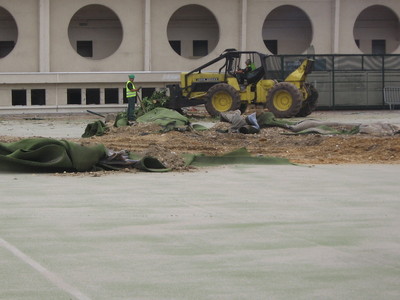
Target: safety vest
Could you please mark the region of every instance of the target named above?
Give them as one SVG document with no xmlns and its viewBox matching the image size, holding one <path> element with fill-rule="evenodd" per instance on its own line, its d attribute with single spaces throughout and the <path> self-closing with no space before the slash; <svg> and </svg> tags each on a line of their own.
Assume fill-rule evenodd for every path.
<svg viewBox="0 0 400 300">
<path fill-rule="evenodd" d="M 128 84 L 131 83 L 134 90 L 135 88 L 136 90 L 134 83 L 130 81 L 127 81 L 126 84 L 126 97 L 129 98 L 136 97 L 137 94 L 136 91 L 130 91 L 129 87 L 128 89 Z"/>
<path fill-rule="evenodd" d="M 246 66 L 251 68 L 249 69 L 252 71 L 253 71 L 257 68 L 255 67 L 254 63 L 252 63 Z"/>
</svg>

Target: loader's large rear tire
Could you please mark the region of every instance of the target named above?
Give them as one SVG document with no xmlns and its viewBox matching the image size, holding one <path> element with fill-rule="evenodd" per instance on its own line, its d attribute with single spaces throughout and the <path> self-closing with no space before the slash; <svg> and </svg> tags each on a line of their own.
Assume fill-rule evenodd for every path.
<svg viewBox="0 0 400 300">
<path fill-rule="evenodd" d="M 270 90 L 267 97 L 266 106 L 277 118 L 288 118 L 296 116 L 299 112 L 301 108 L 303 96 L 299 89 L 293 84 L 288 82 L 280 82 L 273 86 Z"/>
<path fill-rule="evenodd" d="M 313 85 L 309 83 L 305 83 L 305 86 L 309 94 L 309 95 L 306 100 L 304 100 L 301 108 L 299 112 L 296 116 L 297 117 L 305 117 L 309 115 L 315 110 L 317 106 L 318 96 L 319 96 L 318 92 Z"/>
<path fill-rule="evenodd" d="M 231 111 L 239 109 L 241 104 L 240 94 L 237 90 L 228 84 L 224 83 L 220 83 L 213 86 L 208 90 L 206 98 L 206 102 L 205 107 L 208 113 L 212 116 L 219 116 L 221 112 Z"/>
</svg>

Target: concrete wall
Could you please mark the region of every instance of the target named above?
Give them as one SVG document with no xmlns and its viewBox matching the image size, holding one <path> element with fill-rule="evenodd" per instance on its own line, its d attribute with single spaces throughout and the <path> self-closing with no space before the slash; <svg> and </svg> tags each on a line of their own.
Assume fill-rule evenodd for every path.
<svg viewBox="0 0 400 300">
<path fill-rule="evenodd" d="M 400 15 L 400 1 L 396 0 L 247 0 L 204 0 L 200 1 L 186 0 L 41 0 L 0 0 L 0 6 L 9 12 L 17 24 L 18 38 L 15 48 L 8 56 L 0 59 L 0 107 L 9 107 L 11 103 L 11 90 L 15 88 L 23 89 L 29 86 L 46 89 L 46 104 L 50 106 L 66 105 L 65 87 L 84 89 L 89 86 L 96 86 L 101 89 L 118 86 L 123 88 L 128 73 L 134 72 L 138 74 L 137 81 L 149 87 L 160 87 L 179 78 L 178 73 L 196 68 L 214 58 L 228 48 L 269 52 L 263 41 L 265 31 L 273 32 L 282 53 L 306 53 L 312 44 L 316 54 L 359 54 L 370 51 L 370 41 L 378 36 L 388 39 L 387 50 L 395 54 L 400 54 L 398 43 L 400 32 L 398 19 Z M 117 16 L 122 33 L 117 33 L 118 29 L 112 28 L 94 34 L 92 29 L 89 36 L 86 28 L 69 27 L 71 20 L 76 13 L 85 6 L 94 4 L 107 7 Z M 359 30 L 361 51 L 357 46 L 354 39 L 355 22 L 362 11 L 373 5 L 382 5 L 390 9 L 394 15 L 394 21 L 385 25 L 388 29 L 383 36 L 380 28 L 377 36 L 376 28 Z M 185 28 L 184 21 L 176 27 L 167 27 L 175 11 L 185 6 L 194 4 L 200 5 L 210 11 L 214 20 L 213 24 L 200 22 L 191 28 Z M 271 11 L 289 4 L 304 14 L 304 18 L 296 24 L 296 13 L 288 28 L 283 20 L 277 20 L 274 24 L 274 28 L 265 27 L 265 23 Z M 82 57 L 76 52 L 75 45 L 77 39 L 91 39 L 96 43 L 101 40 L 111 42 L 91 58 Z M 209 54 L 203 57 L 191 58 L 191 41 L 195 38 L 209 40 Z M 182 39 L 182 49 L 184 56 L 179 55 L 170 47 L 169 39 Z M 297 24 L 306 23 L 306 33 Z M 119 44 L 116 50 L 111 49 Z"/>
<path fill-rule="evenodd" d="M 49 43 L 49 66 L 47 72 L 79 72 L 147 70 L 144 65 L 148 63 L 148 71 L 188 70 L 204 63 L 221 53 L 225 48 L 235 48 L 245 50 L 253 50 L 269 53 L 262 40 L 266 31 L 273 32 L 273 38 L 279 39 L 280 54 L 291 54 L 306 53 L 308 46 L 313 45 L 316 54 L 329 53 L 362 53 L 354 42 L 354 28 L 356 19 L 363 10 L 370 6 L 379 4 L 388 7 L 398 17 L 400 13 L 400 2 L 396 0 L 356 0 L 352 1 L 336 0 L 300 1 L 225 0 L 221 1 L 205 0 L 196 2 L 211 12 L 216 21 L 216 28 L 208 28 L 209 24 L 197 24 L 204 27 L 186 28 L 183 23 L 178 30 L 167 26 L 174 12 L 186 5 L 195 4 L 190 0 L 118 0 L 114 1 L 96 0 L 95 4 L 103 5 L 115 13 L 122 25 L 122 37 L 118 36 L 114 28 L 103 29 L 96 35 L 93 29 L 88 36 L 88 29 L 71 27 L 72 42 L 68 34 L 70 22 L 75 13 L 87 5 L 94 4 L 91 0 L 21 0 L 17 1 L 7 0 L 0 0 L 0 6 L 9 11 L 16 21 L 18 29 L 18 40 L 14 50 L 6 57 L 0 60 L 0 72 L 36 72 L 41 71 L 39 58 L 42 44 Z M 400 53 L 400 47 L 396 46 L 399 38 L 399 24 L 388 24 L 384 30 L 373 28 L 360 29 L 361 45 L 364 52 L 370 51 L 370 47 L 364 43 L 379 33 L 376 38 L 387 39 L 387 52 Z M 100 40 L 99 35 L 103 35 L 103 40 L 110 40 L 109 46 L 105 43 L 102 50 L 95 45 L 96 51 L 110 52 L 108 48 L 113 47 L 121 39 L 121 43 L 115 52 L 103 59 L 95 59 L 104 56 L 101 52 L 92 59 L 82 57 L 76 53 L 75 45 L 76 39 L 93 39 L 95 43 Z M 195 38 L 209 40 L 211 52 L 207 56 L 193 59 L 180 56 L 173 51 L 168 42 L 168 35 L 174 39 L 181 39 L 183 53 L 190 53 L 190 41 Z M 301 27 L 304 22 L 279 20 L 273 21 L 274 29 L 263 25 L 271 12 L 285 5 L 289 5 L 304 13 L 306 20 L 305 33 Z M 47 1 L 49 6 L 49 35 L 40 35 L 40 4 Z M 146 20 L 146 4 L 150 14 Z M 147 41 L 145 36 L 146 29 L 150 32 Z M 339 46 L 335 52 L 335 42 Z M 246 8 L 243 12 L 243 2 Z"/>
</svg>

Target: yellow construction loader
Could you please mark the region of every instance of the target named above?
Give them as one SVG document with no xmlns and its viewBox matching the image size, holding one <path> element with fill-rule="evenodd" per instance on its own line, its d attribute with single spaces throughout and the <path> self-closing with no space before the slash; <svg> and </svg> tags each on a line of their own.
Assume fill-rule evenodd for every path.
<svg viewBox="0 0 400 300">
<path fill-rule="evenodd" d="M 170 99 L 166 106 L 178 110 L 184 107 L 204 104 L 206 109 L 211 116 L 217 116 L 222 112 L 240 109 L 244 113 L 249 104 L 263 105 L 278 118 L 286 118 L 298 116 L 305 117 L 313 112 L 317 106 L 318 92 L 310 83 L 306 82 L 306 77 L 312 71 L 313 61 L 309 59 L 305 59 L 296 70 L 291 73 L 283 80 L 279 80 L 283 73 L 277 66 L 276 57 L 253 51 L 238 51 L 234 49 L 227 49 L 218 57 L 190 72 L 182 73 L 180 84 L 168 85 Z M 204 71 L 209 70 L 211 66 L 217 71 Z M 247 70 L 245 63 L 249 64 Z"/>
</svg>

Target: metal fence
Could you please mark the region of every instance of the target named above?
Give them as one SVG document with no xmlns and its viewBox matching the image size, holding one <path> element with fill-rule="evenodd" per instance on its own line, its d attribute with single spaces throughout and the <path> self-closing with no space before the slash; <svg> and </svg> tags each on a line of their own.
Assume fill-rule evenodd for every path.
<svg viewBox="0 0 400 300">
<path fill-rule="evenodd" d="M 313 71 L 308 77 L 308 81 L 314 85 L 319 93 L 318 108 L 325 109 L 378 109 L 391 108 L 385 99 L 389 94 L 385 92 L 385 88 L 400 88 L 400 55 L 280 55 L 278 56 L 272 56 L 267 59 L 267 64 L 270 75 L 278 79 L 283 79 L 300 65 L 301 62 L 307 57 L 314 60 L 314 66 Z M 399 96 L 399 93 L 390 95 L 395 98 Z"/>
</svg>

